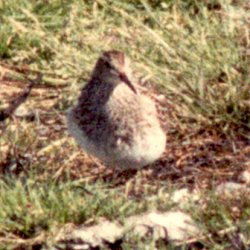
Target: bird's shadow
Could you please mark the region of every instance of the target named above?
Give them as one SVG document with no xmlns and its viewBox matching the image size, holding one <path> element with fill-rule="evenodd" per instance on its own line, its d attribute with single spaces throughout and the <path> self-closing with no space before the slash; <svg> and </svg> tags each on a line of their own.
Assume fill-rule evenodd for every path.
<svg viewBox="0 0 250 250">
<path fill-rule="evenodd" d="M 124 185 L 129 181 L 130 181 L 136 178 L 139 173 L 145 173 L 146 177 L 145 178 L 149 181 L 164 180 L 172 180 L 178 178 L 180 178 L 182 174 L 180 170 L 173 168 L 173 160 L 164 158 L 165 159 L 160 159 L 153 163 L 142 168 L 138 169 L 130 169 L 122 170 L 115 168 L 109 169 L 111 168 L 105 167 L 104 168 L 102 172 L 101 170 L 102 174 L 95 175 L 95 180 L 101 180 L 105 183 L 111 184 L 115 186 L 119 186 Z"/>
</svg>

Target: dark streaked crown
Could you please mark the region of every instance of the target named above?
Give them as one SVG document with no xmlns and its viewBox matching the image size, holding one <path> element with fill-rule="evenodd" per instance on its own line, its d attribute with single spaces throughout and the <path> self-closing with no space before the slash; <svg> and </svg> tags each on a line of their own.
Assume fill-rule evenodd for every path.
<svg viewBox="0 0 250 250">
<path fill-rule="evenodd" d="M 103 53 L 101 57 L 104 61 L 110 63 L 112 65 L 117 66 L 117 64 L 121 66 L 124 66 L 125 62 L 125 54 L 122 52 L 116 50 L 113 50 L 104 52 Z"/>
</svg>

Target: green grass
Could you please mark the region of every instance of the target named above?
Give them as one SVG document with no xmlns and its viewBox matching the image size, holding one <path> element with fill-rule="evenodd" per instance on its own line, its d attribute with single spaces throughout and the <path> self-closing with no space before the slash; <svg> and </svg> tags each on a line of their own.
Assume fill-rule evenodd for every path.
<svg viewBox="0 0 250 250">
<path fill-rule="evenodd" d="M 217 127 L 221 133 L 228 133 L 230 129 L 246 136 L 242 128 L 249 130 L 249 56 L 245 55 L 248 47 L 247 10 L 242 8 L 243 2 L 235 5 L 220 1 L 220 14 L 204 3 L 186 3 L 181 1 L 165 3 L 163 9 L 160 3 L 152 3 L 153 7 L 145 1 L 134 3 L 125 1 L 121 3 L 115 1 L 108 5 L 101 1 L 91 4 L 74 1 L 53 1 L 48 5 L 35 1 L 20 1 L 20 6 L 10 0 L 7 4 L 2 3 L 2 30 L 1 53 L 3 58 L 8 58 L 20 64 L 29 64 L 32 68 L 42 70 L 46 80 L 47 74 L 55 74 L 59 80 L 66 78 L 65 83 L 79 86 L 79 78 L 87 78 L 97 56 L 101 51 L 113 47 L 124 51 L 135 60 L 135 68 L 142 76 L 147 74 L 150 80 L 161 87 L 162 91 L 172 98 L 181 123 L 190 126 L 190 120 L 194 121 L 196 127 L 207 126 Z M 110 39 L 118 40 L 112 43 Z"/>
<path fill-rule="evenodd" d="M 13 234 L 25 240 L 34 238 L 45 232 L 50 233 L 43 239 L 45 243 L 53 240 L 52 236 L 54 236 L 68 223 L 72 223 L 79 225 L 89 221 L 98 223 L 100 218 L 105 218 L 112 221 L 116 220 L 122 223 L 126 217 L 134 214 L 141 213 L 154 208 L 165 209 L 169 209 L 172 205 L 170 201 L 160 202 L 160 199 L 155 199 L 151 201 L 147 201 L 147 192 L 145 191 L 145 196 L 137 200 L 133 199 L 129 199 L 128 194 L 122 192 L 118 189 L 109 189 L 105 183 L 98 183 L 89 185 L 83 180 L 63 182 L 56 182 L 52 180 L 47 180 L 43 182 L 38 182 L 34 177 L 26 179 L 18 179 L 6 178 L 0 182 L 0 186 L 1 196 L 0 201 L 1 205 L 0 218 L 0 243 L 7 244 Z"/>
<path fill-rule="evenodd" d="M 107 1 L 103 0 L 93 1 L 49 1 L 9 0 L 0 2 L 0 64 L 6 64 L 17 67 L 26 67 L 25 75 L 33 79 L 38 71 L 43 73 L 43 87 L 27 101 L 26 107 L 35 112 L 34 121 L 28 121 L 24 119 L 7 121 L 6 129 L 0 130 L 0 171 L 2 178 L 0 182 L 0 246 L 5 249 L 25 244 L 31 248 L 33 238 L 43 234 L 42 242 L 53 242 L 53 238 L 58 230 L 69 223 L 81 224 L 91 219 L 97 222 L 100 217 L 123 220 L 127 216 L 156 208 L 162 211 L 179 208 L 167 200 L 162 200 L 160 196 L 154 201 L 148 201 L 147 196 L 159 193 L 159 188 L 165 188 L 166 193 L 183 185 L 188 185 L 188 181 L 177 183 L 173 180 L 160 178 L 147 183 L 142 182 L 143 176 L 137 176 L 129 183 L 116 187 L 113 182 L 104 181 L 100 178 L 97 182 L 90 181 L 82 172 L 89 170 L 92 165 L 85 158 L 80 162 L 70 159 L 77 151 L 76 146 L 69 141 L 64 126 L 65 111 L 74 103 L 81 87 L 87 80 L 98 56 L 103 50 L 116 49 L 123 50 L 132 60 L 136 77 L 145 79 L 166 96 L 171 109 L 166 119 L 178 145 L 189 141 L 191 137 L 204 133 L 215 135 L 226 140 L 232 147 L 232 157 L 245 149 L 235 145 L 238 140 L 249 140 L 250 120 L 249 19 L 246 1 L 207 0 L 201 1 L 184 1 L 178 0 L 152 1 Z M 204 190 L 205 202 L 201 207 L 191 204 L 185 209 L 211 237 L 201 240 L 210 249 L 223 249 L 234 246 L 235 231 L 222 236 L 216 233 L 235 224 L 249 242 L 248 226 L 249 210 L 249 199 L 245 197 L 223 200 Z M 142 250 L 146 243 L 133 238 L 130 242 L 124 243 L 124 249 L 131 249 L 137 244 Z M 0 76 L 3 81 L 6 77 L 20 82 L 24 79 L 21 73 L 11 72 Z M 0 108 L 16 94 L 10 89 L 9 96 L 0 96 Z M 16 164 L 21 167 L 21 173 L 9 173 L 10 164 Z M 237 166 L 241 164 L 241 158 L 237 158 L 230 167 L 237 172 Z M 12 240 L 14 236 L 19 239 L 30 240 L 25 243 Z M 55 129 L 55 125 L 61 125 L 59 132 Z M 210 167 L 219 172 L 216 164 Z M 56 175 L 62 167 L 62 175 Z M 223 171 L 222 176 L 216 177 L 220 180 L 224 178 Z M 241 212 L 235 213 L 232 207 Z M 55 142 L 52 147 L 45 148 Z M 242 163 L 247 166 L 249 161 Z M 82 180 L 76 180 L 83 176 Z"/>
<path fill-rule="evenodd" d="M 83 223 L 91 218 L 94 220 L 100 217 L 105 217 L 111 220 L 118 218 L 123 218 L 123 216 L 131 214 L 136 211 L 143 210 L 143 203 L 137 204 L 126 199 L 126 196 L 121 196 L 117 190 L 111 191 L 99 184 L 88 186 L 77 182 L 55 183 L 48 181 L 41 183 L 34 182 L 34 179 L 27 179 L 25 184 L 18 180 L 5 180 L 1 182 L 1 187 L 2 195 L 1 199 L 2 209 L 0 214 L 1 220 L 1 231 L 15 231 L 18 235 L 18 231 L 23 238 L 34 237 L 39 231 L 51 229 L 56 226 L 63 225 L 70 222 L 77 224 Z"/>
</svg>

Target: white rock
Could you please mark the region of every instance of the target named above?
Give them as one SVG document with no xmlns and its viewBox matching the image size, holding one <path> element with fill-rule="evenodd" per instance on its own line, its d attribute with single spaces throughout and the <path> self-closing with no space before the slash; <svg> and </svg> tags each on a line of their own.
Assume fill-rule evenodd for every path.
<svg viewBox="0 0 250 250">
<path fill-rule="evenodd" d="M 186 188 L 181 188 L 183 189 L 176 190 L 173 194 L 171 198 L 173 202 L 177 203 L 181 203 L 186 202 L 189 197 L 190 197 L 190 193 L 188 189 Z"/>
<path fill-rule="evenodd" d="M 76 229 L 66 237 L 66 242 L 68 242 L 67 247 L 71 246 L 72 247 L 74 245 L 73 249 L 77 250 L 78 249 L 88 249 L 98 247 L 102 247 L 104 242 L 114 243 L 118 239 L 122 238 L 123 234 L 123 228 L 116 223 L 113 223 L 106 220 L 103 221 L 96 225 L 90 226 L 83 226 Z M 74 242 L 73 244 L 71 243 Z"/>
<path fill-rule="evenodd" d="M 160 238 L 167 239 L 171 241 L 182 241 L 186 240 L 191 237 L 196 236 L 199 232 L 198 228 L 195 225 L 193 221 L 190 216 L 184 213 L 180 212 L 166 212 L 164 213 L 153 212 L 145 214 L 138 216 L 133 216 L 128 219 L 125 225 L 135 234 L 141 237 L 145 237 L 150 233 L 154 235 L 154 238 Z"/>
<path fill-rule="evenodd" d="M 140 215 L 132 216 L 126 219 L 124 227 L 115 222 L 113 223 L 104 219 L 99 224 L 91 226 L 82 226 L 63 236 L 57 243 L 60 249 L 69 249 L 76 250 L 83 249 L 104 248 L 106 243 L 114 243 L 125 237 L 123 236 L 129 237 L 130 233 L 135 234 L 142 238 L 152 237 L 156 240 L 161 239 L 166 239 L 170 241 L 174 244 L 176 244 L 195 236 L 196 237 L 201 233 L 189 215 L 181 212 L 167 212 L 163 213 L 157 212 L 152 212 L 146 213 Z"/>
<path fill-rule="evenodd" d="M 164 228 L 166 228 L 168 235 L 169 240 L 175 240 L 180 241 L 185 240 L 192 236 L 196 235 L 198 232 L 198 230 L 191 218 L 190 216 L 184 213 L 180 212 L 167 212 L 163 214 L 161 214 L 153 213 L 149 214 L 149 218 L 156 224 L 163 227 Z"/>
<path fill-rule="evenodd" d="M 234 182 L 227 182 L 223 183 L 218 186 L 217 186 L 215 191 L 217 195 L 224 195 L 229 197 L 242 194 L 243 193 L 249 193 L 250 191 L 250 189 L 244 184 L 242 184 Z"/>
</svg>

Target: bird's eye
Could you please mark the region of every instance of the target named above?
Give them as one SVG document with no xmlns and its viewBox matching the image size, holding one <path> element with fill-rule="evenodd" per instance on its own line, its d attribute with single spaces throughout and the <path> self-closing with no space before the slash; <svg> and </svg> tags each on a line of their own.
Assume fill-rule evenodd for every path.
<svg viewBox="0 0 250 250">
<path fill-rule="evenodd" d="M 111 64 L 109 62 L 105 62 L 105 65 L 108 70 L 109 68 L 109 72 L 113 74 L 114 75 L 118 75 L 116 68 Z"/>
<path fill-rule="evenodd" d="M 107 68 L 112 70 L 116 71 L 116 68 L 109 62 L 105 61 L 104 63 Z"/>
<path fill-rule="evenodd" d="M 112 68 L 113 68 L 111 64 L 109 62 L 105 61 L 105 65 L 106 67 L 111 69 Z"/>
</svg>

